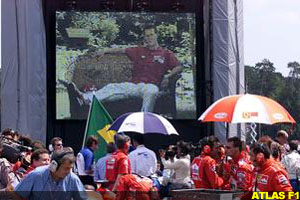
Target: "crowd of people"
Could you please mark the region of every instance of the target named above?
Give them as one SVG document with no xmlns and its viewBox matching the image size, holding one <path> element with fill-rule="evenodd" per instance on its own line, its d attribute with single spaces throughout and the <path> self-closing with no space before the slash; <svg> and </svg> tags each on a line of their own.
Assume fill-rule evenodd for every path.
<svg viewBox="0 0 300 200">
<path fill-rule="evenodd" d="M 80 151 L 76 157 L 71 147 L 63 147 L 63 140 L 58 137 L 52 138 L 49 152 L 41 141 L 31 141 L 29 137 L 23 136 L 8 128 L 1 133 L 0 152 L 0 191 L 14 191 L 9 193 L 13 198 L 42 199 L 88 199 L 87 191 L 92 190 L 99 194 L 98 199 L 146 199 L 161 199 L 171 197 L 171 191 L 177 189 L 190 189 L 194 188 L 237 191 L 244 191 L 243 199 L 250 199 L 248 192 L 254 191 L 269 192 L 279 192 L 300 191 L 300 184 L 299 180 L 300 164 L 299 145 L 297 140 L 288 141 L 288 134 L 282 130 L 277 133 L 277 137 L 273 140 L 268 136 L 262 136 L 255 144 L 248 146 L 237 137 L 229 138 L 225 144 L 220 143 L 217 137 L 211 136 L 201 139 L 198 144 L 193 146 L 187 142 L 181 141 L 155 152 L 144 146 L 144 138 L 142 134 L 134 134 L 131 138 L 124 134 L 115 134 L 114 143 L 107 143 L 107 155 L 98 160 L 94 160 L 94 153 L 97 149 L 99 143 L 96 137 L 92 136 L 87 139 L 86 147 Z M 84 174 L 79 173 L 80 164 L 83 168 Z M 48 191 L 47 195 L 43 195 L 42 191 Z M 79 154 L 83 159 L 78 159 Z"/>
</svg>

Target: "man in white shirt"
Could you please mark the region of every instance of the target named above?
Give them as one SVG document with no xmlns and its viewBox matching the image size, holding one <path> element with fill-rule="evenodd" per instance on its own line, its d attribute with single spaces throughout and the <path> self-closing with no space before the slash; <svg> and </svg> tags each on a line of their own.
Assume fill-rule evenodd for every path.
<svg viewBox="0 0 300 200">
<path fill-rule="evenodd" d="M 144 142 L 143 135 L 141 134 L 136 134 L 133 138 L 133 145 L 137 148 L 129 154 L 129 157 L 131 165 L 132 173 L 135 173 L 142 176 L 148 176 L 148 177 L 152 175 L 156 172 L 157 168 L 157 159 L 155 153 L 151 150 L 147 148 L 144 146 Z"/>
<path fill-rule="evenodd" d="M 281 162 L 285 167 L 289 175 L 290 182 L 293 188 L 293 191 L 297 192 L 300 191 L 300 184 L 298 179 L 300 176 L 300 156 L 298 152 L 297 151 L 298 145 L 298 141 L 297 140 L 293 140 L 289 142 L 290 149 L 290 153 L 284 156 Z"/>
</svg>

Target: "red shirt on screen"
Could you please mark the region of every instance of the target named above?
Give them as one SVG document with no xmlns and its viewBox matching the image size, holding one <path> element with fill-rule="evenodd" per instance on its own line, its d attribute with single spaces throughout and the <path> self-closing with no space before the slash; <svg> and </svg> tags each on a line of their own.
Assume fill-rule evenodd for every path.
<svg viewBox="0 0 300 200">
<path fill-rule="evenodd" d="M 130 174 L 131 172 L 130 160 L 126 154 L 119 150 L 118 150 L 112 154 L 110 158 L 106 161 L 106 179 L 111 182 L 115 182 L 118 175 L 121 174 Z"/>
<path fill-rule="evenodd" d="M 133 61 L 133 66 L 132 83 L 151 83 L 157 85 L 159 85 L 161 81 L 164 74 L 169 70 L 173 68 L 179 64 L 173 52 L 160 47 L 155 50 L 151 50 L 147 48 L 143 47 L 134 47 L 130 48 L 127 48 L 125 52 L 129 58 Z"/>
</svg>

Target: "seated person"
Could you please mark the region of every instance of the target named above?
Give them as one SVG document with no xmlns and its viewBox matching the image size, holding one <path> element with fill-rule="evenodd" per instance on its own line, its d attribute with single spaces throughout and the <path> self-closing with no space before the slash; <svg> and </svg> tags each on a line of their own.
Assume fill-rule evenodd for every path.
<svg viewBox="0 0 300 200">
<path fill-rule="evenodd" d="M 95 92 L 96 97 L 101 101 L 110 100 L 116 100 L 134 97 L 139 97 L 143 99 L 141 111 L 148 112 L 153 112 L 156 99 L 160 88 L 166 88 L 169 82 L 169 78 L 182 71 L 182 67 L 180 65 L 173 52 L 170 51 L 159 46 L 154 26 L 146 26 L 144 30 L 144 45 L 135 47 L 126 48 L 116 48 L 104 51 L 99 51 L 98 54 L 113 53 L 125 53 L 133 63 L 132 79 L 128 82 L 118 83 L 112 83 L 105 86 Z M 90 91 L 90 92 L 83 93 L 79 91 L 75 84 L 71 82 L 71 84 L 82 99 L 85 104 L 90 103 L 92 100 L 94 92 Z M 64 81 L 59 81 L 65 85 Z"/>
</svg>

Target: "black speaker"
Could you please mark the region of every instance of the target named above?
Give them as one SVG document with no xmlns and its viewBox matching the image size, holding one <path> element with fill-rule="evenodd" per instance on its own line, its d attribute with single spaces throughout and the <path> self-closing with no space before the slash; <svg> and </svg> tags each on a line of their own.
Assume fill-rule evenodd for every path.
<svg viewBox="0 0 300 200">
<path fill-rule="evenodd" d="M 15 163 L 21 158 L 21 153 L 23 152 L 27 152 L 32 151 L 32 148 L 30 147 L 24 146 L 20 144 L 13 140 L 5 138 L 1 138 L 0 141 L 2 141 L 3 148 L 2 152 L 1 157 L 6 158 L 9 162 L 14 164 Z"/>
<path fill-rule="evenodd" d="M 5 158 L 11 163 L 16 163 L 21 156 L 21 151 L 17 147 L 4 142 L 3 145 L 2 155 L 1 156 Z"/>
</svg>

